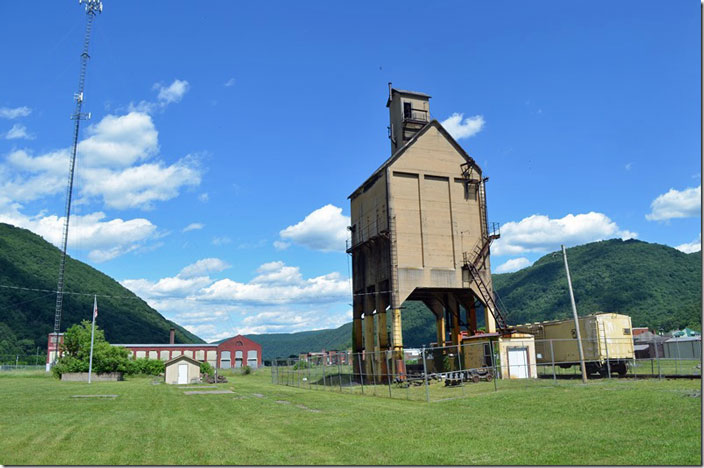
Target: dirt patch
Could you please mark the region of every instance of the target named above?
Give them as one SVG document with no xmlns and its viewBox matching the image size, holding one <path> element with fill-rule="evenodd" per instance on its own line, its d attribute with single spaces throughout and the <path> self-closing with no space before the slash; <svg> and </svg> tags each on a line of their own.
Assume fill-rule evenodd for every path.
<svg viewBox="0 0 704 468">
<path fill-rule="evenodd" d="M 113 394 L 104 394 L 100 395 L 72 395 L 72 398 L 115 398 L 119 395 Z"/>
<path fill-rule="evenodd" d="M 204 394 L 230 394 L 235 393 L 230 390 L 212 390 L 208 391 L 186 391 L 183 393 L 187 395 Z"/>
<path fill-rule="evenodd" d="M 290 404 L 290 402 L 285 400 L 276 400 L 276 403 L 281 404 L 288 404 L 286 405 Z"/>
<path fill-rule="evenodd" d="M 258 398 L 264 398 L 264 395 L 262 394 L 257 393 L 253 393 L 252 395 Z"/>
<path fill-rule="evenodd" d="M 314 409 L 306 407 L 305 405 L 299 404 L 300 405 L 296 405 L 296 407 L 310 412 L 316 413 L 320 413 L 321 411 L 317 409 Z"/>
</svg>

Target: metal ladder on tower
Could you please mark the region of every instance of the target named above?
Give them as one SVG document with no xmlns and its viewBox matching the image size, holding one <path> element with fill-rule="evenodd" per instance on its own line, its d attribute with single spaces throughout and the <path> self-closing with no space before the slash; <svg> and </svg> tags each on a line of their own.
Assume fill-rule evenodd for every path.
<svg viewBox="0 0 704 468">
<path fill-rule="evenodd" d="M 480 180 L 475 179 L 471 179 L 471 166 L 463 166 L 463 173 L 468 184 L 476 185 L 477 189 L 477 200 L 479 204 L 481 233 L 481 238 L 472 251 L 474 257 L 470 259 L 467 253 L 463 254 L 464 267 L 475 284 L 483 302 L 494 318 L 498 331 L 508 331 L 508 326 L 499 306 L 495 300 L 493 291 L 488 287 L 481 274 L 480 267 L 488 254 L 491 243 L 500 237 L 498 226 L 494 224 L 490 233 L 487 219 L 487 215 L 485 189 L 484 185 L 488 178 L 484 178 Z"/>
</svg>

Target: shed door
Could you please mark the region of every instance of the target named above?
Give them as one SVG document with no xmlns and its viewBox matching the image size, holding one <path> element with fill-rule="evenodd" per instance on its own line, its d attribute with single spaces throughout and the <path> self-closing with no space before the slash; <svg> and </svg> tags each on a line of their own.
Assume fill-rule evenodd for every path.
<svg viewBox="0 0 704 468">
<path fill-rule="evenodd" d="M 178 384 L 187 384 L 188 382 L 188 364 L 184 363 L 178 365 Z"/>
<path fill-rule="evenodd" d="M 509 373 L 510 378 L 529 378 L 527 354 L 527 347 L 517 348 L 508 348 Z"/>
</svg>

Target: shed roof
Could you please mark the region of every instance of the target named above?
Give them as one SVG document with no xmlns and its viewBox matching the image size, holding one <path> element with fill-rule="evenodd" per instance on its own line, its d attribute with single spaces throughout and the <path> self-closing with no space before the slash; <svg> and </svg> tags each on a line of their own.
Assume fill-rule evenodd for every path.
<svg viewBox="0 0 704 468">
<path fill-rule="evenodd" d="M 379 174 L 400 157 L 423 135 L 432 127 L 435 127 L 467 161 L 471 164 L 481 173 L 481 170 L 474 160 L 456 141 L 438 121 L 435 119 L 428 123 L 420 130 L 404 145 L 393 154 L 358 187 L 353 193 L 348 196 L 348 199 L 352 199 L 361 193 L 366 185 L 377 178 Z"/>
<path fill-rule="evenodd" d="M 182 360 L 185 360 L 193 364 L 200 366 L 201 362 L 189 357 L 185 355 L 181 355 L 179 356 L 171 359 L 165 362 L 165 366 L 168 366 Z"/>
</svg>

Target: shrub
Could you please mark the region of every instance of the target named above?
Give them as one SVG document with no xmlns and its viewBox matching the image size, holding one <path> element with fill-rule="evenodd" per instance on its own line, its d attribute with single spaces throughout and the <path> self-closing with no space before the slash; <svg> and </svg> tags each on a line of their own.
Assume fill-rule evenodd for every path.
<svg viewBox="0 0 704 468">
<path fill-rule="evenodd" d="M 136 374 L 153 375 L 159 375 L 165 372 L 165 364 L 162 360 L 152 359 L 140 358 L 132 361 L 132 368 L 130 373 Z"/>
<path fill-rule="evenodd" d="M 241 368 L 241 374 L 243 375 L 247 375 L 251 374 L 252 370 L 250 366 L 246 365 Z"/>
<path fill-rule="evenodd" d="M 200 373 L 204 375 L 211 376 L 213 376 L 215 371 L 213 367 L 207 362 L 201 362 L 200 367 Z"/>
</svg>

